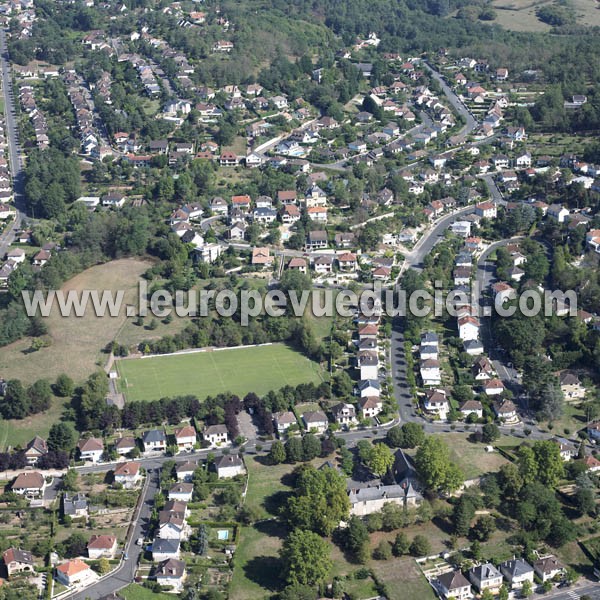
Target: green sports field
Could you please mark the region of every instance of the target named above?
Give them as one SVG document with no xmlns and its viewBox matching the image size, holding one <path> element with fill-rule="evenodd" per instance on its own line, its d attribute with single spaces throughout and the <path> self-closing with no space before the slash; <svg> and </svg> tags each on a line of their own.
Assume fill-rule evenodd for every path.
<svg viewBox="0 0 600 600">
<path fill-rule="evenodd" d="M 207 396 L 229 391 L 240 396 L 252 391 L 260 395 L 287 385 L 295 386 L 301 383 L 320 382 L 319 365 L 283 344 L 275 344 L 270 346 L 202 352 L 146 358 L 117 360 L 116 364 L 120 377 L 118 383 L 120 391 L 124 392 L 128 401 L 145 401 L 191 394 L 203 399 Z"/>
</svg>

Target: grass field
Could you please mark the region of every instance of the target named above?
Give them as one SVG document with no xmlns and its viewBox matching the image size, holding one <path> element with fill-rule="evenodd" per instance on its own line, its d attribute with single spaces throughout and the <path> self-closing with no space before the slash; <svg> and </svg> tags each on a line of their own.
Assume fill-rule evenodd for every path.
<svg viewBox="0 0 600 600">
<path fill-rule="evenodd" d="M 13 448 L 18 446 L 23 447 L 37 435 L 46 439 L 52 425 L 59 421 L 65 404 L 65 399 L 61 398 L 53 398 L 52 407 L 44 413 L 36 414 L 21 420 L 8 420 L 0 419 L 0 451 L 6 450 L 9 446 Z"/>
<path fill-rule="evenodd" d="M 261 600 L 268 596 L 269 578 L 272 586 L 278 583 L 273 575 L 278 571 L 277 558 L 286 532 L 274 519 L 257 522 L 254 526 L 242 528 L 238 547 L 235 555 L 233 576 L 229 590 L 230 600 Z M 283 476 L 291 472 L 294 466 L 287 464 L 268 466 L 261 463 L 251 456 L 246 456 L 245 461 L 249 478 L 249 482 L 245 504 L 258 512 L 264 520 L 272 516 L 265 507 L 265 501 L 271 494 L 286 488 L 282 482 Z"/>
<path fill-rule="evenodd" d="M 144 339 L 160 337 L 168 333 L 174 333 L 185 326 L 184 320 L 176 319 L 168 325 L 161 323 L 153 332 L 133 324 L 133 319 L 122 316 L 115 318 L 98 318 L 88 311 L 84 317 L 62 318 L 56 307 L 45 321 L 49 331 L 45 338 L 48 346 L 31 353 L 31 338 L 25 338 L 0 349 L 0 372 L 21 380 L 27 385 L 42 377 L 53 383 L 59 374 L 65 373 L 79 383 L 106 363 L 107 357 L 101 350 L 110 341 L 116 339 L 128 344 L 138 343 Z M 85 289 L 108 290 L 125 290 L 124 302 L 133 303 L 137 295 L 137 281 L 141 274 L 148 269 L 151 263 L 137 259 L 123 259 L 90 268 L 65 283 L 60 289 L 81 291 Z M 25 444 L 36 434 L 45 436 L 52 425 L 60 419 L 63 403 L 61 399 L 55 399 L 51 409 L 23 420 L 0 421 L 0 448 Z"/>
<path fill-rule="evenodd" d="M 173 600 L 173 594 L 161 593 L 156 593 L 147 588 L 145 588 L 138 584 L 132 583 L 118 592 L 119 595 L 126 600 Z"/>
<path fill-rule="evenodd" d="M 128 359 L 117 361 L 117 366 L 120 376 L 119 384 L 128 401 L 141 401 L 191 394 L 200 398 L 228 391 L 241 396 L 251 391 L 260 395 L 287 385 L 320 381 L 318 365 L 297 352 L 282 344 L 208 352 L 201 352 L 137 359 Z"/>
<path fill-rule="evenodd" d="M 455 432 L 451 434 L 441 434 L 449 447 L 451 459 L 458 463 L 463 470 L 466 479 L 471 479 L 486 473 L 498 471 L 500 467 L 508 461 L 497 452 L 487 453 L 484 444 L 470 442 L 467 438 L 469 434 L 464 434 Z M 497 443 L 499 445 L 514 445 L 514 438 L 507 436 L 503 436 Z"/>
<path fill-rule="evenodd" d="M 25 338 L 1 349 L 0 354 L 0 372 L 9 373 L 11 377 L 20 379 L 25 383 L 32 383 L 42 375 L 52 381 L 61 373 L 66 373 L 79 383 L 106 362 L 106 356 L 101 353 L 102 348 L 110 341 L 117 338 L 123 329 L 130 328 L 138 334 L 140 340 L 158 334 L 158 329 L 150 332 L 134 325 L 132 321 L 123 315 L 115 318 L 108 317 L 100 318 L 92 314 L 93 310 L 87 310 L 84 317 L 60 317 L 56 303 L 49 317 L 45 319 L 48 330 L 47 341 L 49 346 L 35 352 L 29 352 L 31 338 Z M 148 261 L 124 259 L 93 267 L 74 277 L 62 286 L 62 291 L 75 290 L 125 290 L 124 302 L 135 302 L 138 277 L 151 265 Z"/>
<path fill-rule="evenodd" d="M 551 26 L 539 20 L 535 14 L 538 7 L 556 4 L 550 0 L 493 0 L 492 5 L 497 14 L 494 22 L 509 30 L 518 31 L 542 32 L 551 30 Z M 600 10 L 596 0 L 570 0 L 570 10 L 574 14 L 578 24 L 584 26 L 600 26 Z"/>
</svg>

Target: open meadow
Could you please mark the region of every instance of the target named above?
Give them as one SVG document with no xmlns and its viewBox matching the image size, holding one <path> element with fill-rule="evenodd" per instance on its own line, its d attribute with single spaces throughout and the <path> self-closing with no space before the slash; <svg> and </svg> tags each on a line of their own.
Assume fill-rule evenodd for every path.
<svg viewBox="0 0 600 600">
<path fill-rule="evenodd" d="M 543 6 L 553 6 L 555 2 L 548 0 L 493 0 L 492 7 L 496 12 L 497 16 L 493 22 L 509 30 L 525 32 L 546 32 L 551 30 L 551 26 L 541 21 L 536 14 L 536 10 Z M 600 25 L 600 8 L 596 0 L 570 0 L 567 6 L 569 10 L 574 16 L 578 25 L 594 27 Z"/>
<path fill-rule="evenodd" d="M 21 379 L 25 383 L 31 383 L 40 377 L 40 374 L 52 381 L 61 373 L 65 373 L 79 383 L 107 361 L 101 351 L 109 342 L 117 338 L 125 326 L 140 330 L 140 338 L 149 337 L 147 332 L 136 326 L 123 314 L 118 317 L 96 317 L 90 308 L 83 317 L 62 317 L 55 302 L 51 315 L 44 320 L 48 329 L 46 337 L 47 346 L 31 353 L 31 338 L 25 338 L 5 347 L 0 350 L 0 372 L 9 373 L 11 378 Z M 133 304 L 137 295 L 137 283 L 142 273 L 149 268 L 151 263 L 137 259 L 123 259 L 90 268 L 66 282 L 61 288 L 62 292 L 89 290 L 124 290 L 124 302 Z M 159 335 L 155 330 L 152 334 Z"/>
<path fill-rule="evenodd" d="M 200 398 L 228 391 L 242 396 L 249 392 L 254 392 L 260 395 L 284 386 L 310 382 L 319 383 L 321 379 L 317 364 L 282 343 L 255 347 L 226 349 L 215 351 L 195 352 L 135 359 L 118 360 L 116 364 L 120 376 L 119 383 L 120 391 L 124 392 L 128 401 L 145 401 L 180 395 L 192 394 Z"/>
</svg>

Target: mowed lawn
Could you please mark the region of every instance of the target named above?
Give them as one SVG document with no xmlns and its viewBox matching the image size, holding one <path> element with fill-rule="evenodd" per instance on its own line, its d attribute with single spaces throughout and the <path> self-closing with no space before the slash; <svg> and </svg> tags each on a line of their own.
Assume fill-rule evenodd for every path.
<svg viewBox="0 0 600 600">
<path fill-rule="evenodd" d="M 321 378 L 317 364 L 282 343 L 266 346 L 241 348 L 134 359 L 119 360 L 116 364 L 120 375 L 119 386 L 128 401 L 144 401 L 190 394 L 202 399 L 223 392 L 231 392 L 241 396 L 251 392 L 261 395 L 284 386 L 310 382 L 319 383 Z"/>
</svg>

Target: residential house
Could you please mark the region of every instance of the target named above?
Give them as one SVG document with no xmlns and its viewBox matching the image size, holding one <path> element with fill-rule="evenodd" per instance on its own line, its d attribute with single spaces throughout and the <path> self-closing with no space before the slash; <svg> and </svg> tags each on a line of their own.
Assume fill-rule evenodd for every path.
<svg viewBox="0 0 600 600">
<path fill-rule="evenodd" d="M 431 390 L 426 390 L 423 405 L 425 411 L 437 417 L 441 420 L 446 420 L 450 409 L 450 404 L 444 390 L 438 389 Z"/>
<path fill-rule="evenodd" d="M 589 455 L 589 456 L 584 457 L 583 462 L 587 469 L 591 472 L 596 472 L 600 471 L 600 460 L 599 460 L 593 456 Z"/>
<path fill-rule="evenodd" d="M 440 385 L 441 381 L 441 373 L 439 360 L 434 359 L 429 359 L 425 360 L 422 360 L 420 364 L 420 373 L 424 386 Z"/>
<path fill-rule="evenodd" d="M 192 425 L 187 425 L 176 429 L 174 433 L 175 441 L 180 451 L 183 450 L 191 450 L 197 442 L 196 430 Z"/>
<path fill-rule="evenodd" d="M 293 412 L 289 411 L 282 412 L 278 412 L 273 415 L 275 427 L 279 435 L 284 434 L 292 425 L 296 425 L 297 421 L 295 416 Z"/>
<path fill-rule="evenodd" d="M 290 225 L 298 221 L 301 217 L 300 209 L 294 204 L 287 204 L 282 207 L 281 213 L 281 219 L 284 224 Z"/>
<path fill-rule="evenodd" d="M 340 403 L 331 408 L 332 414 L 336 423 L 347 426 L 347 425 L 356 424 L 357 420 L 356 415 L 356 409 L 353 404 L 345 403 Z"/>
<path fill-rule="evenodd" d="M 499 402 L 495 402 L 493 406 L 494 411 L 498 419 L 502 420 L 506 422 L 514 422 L 518 420 L 517 414 L 517 410 L 515 405 L 512 401 L 508 400 L 504 400 Z"/>
<path fill-rule="evenodd" d="M 459 266 L 454 269 L 453 274 L 453 281 L 455 286 L 469 285 L 471 279 L 472 273 L 471 267 L 465 267 Z"/>
<path fill-rule="evenodd" d="M 51 251 L 42 249 L 33 257 L 33 266 L 43 266 L 50 260 L 51 256 Z"/>
<path fill-rule="evenodd" d="M 168 494 L 168 499 L 171 500 L 186 502 L 191 502 L 193 494 L 194 487 L 192 483 L 182 482 L 178 482 L 169 489 Z"/>
<path fill-rule="evenodd" d="M 556 557 L 552 555 L 542 558 L 541 558 L 534 562 L 533 567 L 536 575 L 544 582 L 554 579 L 556 576 L 561 575 L 564 571 L 564 567 Z"/>
<path fill-rule="evenodd" d="M 494 565 L 490 563 L 485 563 L 474 567 L 469 570 L 469 578 L 479 592 L 489 589 L 492 593 L 496 593 L 502 585 L 503 581 L 502 575 Z"/>
<path fill-rule="evenodd" d="M 365 516 L 381 510 L 385 504 L 390 503 L 401 506 L 405 506 L 406 491 L 399 484 L 387 485 L 380 485 L 350 489 L 348 495 L 350 503 L 350 516 Z"/>
<path fill-rule="evenodd" d="M 77 586 L 83 587 L 95 582 L 98 578 L 97 574 L 91 569 L 89 565 L 80 559 L 77 558 L 66 562 L 56 567 L 56 579 L 62 584 L 68 587 Z"/>
<path fill-rule="evenodd" d="M 154 576 L 156 581 L 159 585 L 167 587 L 174 592 L 179 592 L 182 590 L 184 582 L 186 578 L 186 566 L 185 562 L 174 558 L 170 558 L 161 562 L 160 562 L 155 571 Z"/>
<path fill-rule="evenodd" d="M 514 163 L 517 168 L 530 168 L 532 164 L 532 158 L 530 153 L 526 152 L 516 157 Z"/>
<path fill-rule="evenodd" d="M 360 409 L 362 413 L 364 418 L 371 418 L 375 417 L 382 412 L 383 408 L 383 402 L 379 396 L 369 396 L 365 397 L 362 397 L 359 402 Z"/>
<path fill-rule="evenodd" d="M 306 430 L 310 432 L 323 433 L 329 428 L 329 422 L 326 415 L 323 411 L 318 410 L 316 411 L 308 411 L 302 414 L 301 417 Z"/>
<path fill-rule="evenodd" d="M 89 438 L 80 440 L 77 444 L 77 448 L 81 460 L 95 463 L 99 462 L 104 452 L 104 448 L 103 439 L 91 437 Z"/>
<path fill-rule="evenodd" d="M 371 379 L 376 380 L 378 377 L 379 364 L 377 352 L 368 350 L 360 350 L 357 356 L 357 364 L 360 370 L 360 380 L 367 380 Z"/>
<path fill-rule="evenodd" d="M 46 486 L 46 482 L 44 476 L 38 472 L 23 472 L 18 475 L 10 488 L 14 493 L 31 498 L 40 497 L 42 496 Z"/>
<path fill-rule="evenodd" d="M 363 380 L 359 382 L 358 388 L 360 393 L 360 398 L 371 397 L 380 397 L 380 385 L 378 380 Z"/>
<path fill-rule="evenodd" d="M 463 342 L 463 347 L 465 352 L 470 355 L 474 356 L 478 356 L 484 352 L 484 348 L 482 342 L 478 340 L 467 340 Z"/>
<path fill-rule="evenodd" d="M 98 559 L 103 557 L 111 559 L 115 557 L 117 546 L 117 537 L 110 535 L 92 535 L 87 545 L 88 557 L 91 559 Z"/>
<path fill-rule="evenodd" d="M 216 215 L 227 215 L 229 208 L 227 202 L 221 197 L 213 197 L 209 203 L 211 212 Z"/>
<path fill-rule="evenodd" d="M 63 515 L 73 518 L 87 518 L 89 514 L 89 505 L 87 496 L 84 493 L 78 492 L 72 495 L 66 491 L 63 496 Z"/>
<path fill-rule="evenodd" d="M 220 166 L 225 167 L 233 167 L 238 166 L 240 161 L 237 155 L 230 151 L 223 151 L 219 158 L 219 162 Z"/>
<path fill-rule="evenodd" d="M 162 539 L 185 540 L 188 536 L 189 532 L 189 528 L 186 524 L 185 519 L 185 511 L 168 511 L 164 510 L 159 512 L 159 522 L 156 536 Z"/>
<path fill-rule="evenodd" d="M 333 264 L 334 260 L 332 255 L 323 255 L 315 258 L 313 264 L 314 269 L 317 274 L 327 274 L 333 272 Z"/>
<path fill-rule="evenodd" d="M 510 285 L 505 282 L 498 282 L 492 285 L 492 292 L 494 296 L 494 301 L 496 306 L 503 306 L 505 302 L 515 298 L 516 291 Z"/>
<path fill-rule="evenodd" d="M 154 429 L 154 430 L 145 431 L 142 437 L 143 448 L 145 453 L 156 452 L 163 452 L 166 450 L 167 442 L 167 436 L 163 430 Z"/>
<path fill-rule="evenodd" d="M 309 231 L 308 236 L 306 247 L 307 250 L 316 250 L 323 249 L 327 248 L 328 244 L 327 232 L 321 230 L 317 231 Z"/>
<path fill-rule="evenodd" d="M 209 444 L 209 447 L 217 447 L 229 443 L 229 440 L 227 428 L 225 425 L 212 425 L 208 426 L 204 429 L 203 436 L 204 440 Z"/>
<path fill-rule="evenodd" d="M 501 380 L 497 378 L 493 378 L 484 382 L 482 387 L 485 393 L 489 396 L 502 394 L 505 390 L 505 387 Z"/>
<path fill-rule="evenodd" d="M 237 221 L 228 229 L 228 235 L 229 239 L 234 240 L 244 240 L 245 236 L 248 226 L 245 221 Z"/>
<path fill-rule="evenodd" d="M 455 570 L 444 573 L 438 576 L 435 581 L 436 587 L 439 591 L 441 596 L 444 600 L 469 600 L 473 598 L 471 587 L 471 583 L 467 580 L 460 570 Z"/>
<path fill-rule="evenodd" d="M 460 405 L 459 410 L 462 414 L 464 418 L 470 417 L 468 415 L 474 414 L 478 419 L 482 418 L 483 414 L 483 406 L 481 402 L 474 400 L 467 400 Z"/>
<path fill-rule="evenodd" d="M 559 377 L 561 389 L 566 400 L 581 399 L 585 397 L 586 389 L 581 382 L 578 375 L 574 372 L 566 370 L 561 372 Z"/>
<path fill-rule="evenodd" d="M 560 437 L 556 437 L 551 440 L 558 445 L 560 453 L 561 458 L 566 462 L 572 459 L 577 458 L 579 451 L 579 445 L 568 440 L 568 439 Z"/>
<path fill-rule="evenodd" d="M 136 442 L 134 438 L 130 436 L 125 436 L 117 439 L 114 444 L 116 452 L 121 456 L 127 455 L 133 451 L 136 447 Z"/>
<path fill-rule="evenodd" d="M 564 223 L 570 214 L 569 210 L 560 204 L 553 204 L 548 207 L 547 216 L 555 220 L 560 223 Z"/>
<path fill-rule="evenodd" d="M 308 268 L 307 261 L 303 258 L 298 257 L 294 257 L 288 262 L 287 269 L 300 271 L 302 273 L 307 274 Z"/>
<path fill-rule="evenodd" d="M 131 489 L 136 486 L 140 479 L 140 462 L 126 462 L 116 467 L 114 471 L 114 479 L 115 483 L 120 484 L 127 489 Z"/>
<path fill-rule="evenodd" d="M 458 331 L 460 339 L 464 341 L 473 340 L 478 339 L 480 326 L 479 320 L 476 317 L 469 315 L 458 318 Z"/>
<path fill-rule="evenodd" d="M 215 460 L 214 465 L 217 475 L 219 479 L 235 477 L 236 476 L 245 474 L 246 470 L 242 458 L 238 455 L 223 455 Z"/>
<path fill-rule="evenodd" d="M 274 222 L 277 217 L 277 212 L 274 208 L 258 207 L 253 212 L 253 221 L 259 224 L 263 225 L 267 225 Z M 325 222 L 326 220 L 326 214 L 325 216 Z"/>
<path fill-rule="evenodd" d="M 27 445 L 25 452 L 25 457 L 29 466 L 35 466 L 40 458 L 44 456 L 48 453 L 48 447 L 46 441 L 42 438 L 36 435 Z"/>
<path fill-rule="evenodd" d="M 191 482 L 193 477 L 194 473 L 198 467 L 196 463 L 189 461 L 185 461 L 187 462 L 177 464 L 175 468 L 177 480 L 180 481 Z"/>
<path fill-rule="evenodd" d="M 322 223 L 327 223 L 328 219 L 328 208 L 323 206 L 313 206 L 315 207 L 310 207 L 306 209 L 306 213 L 311 220 Z"/>
<path fill-rule="evenodd" d="M 509 73 L 508 69 L 503 67 L 504 68 L 498 68 L 496 71 L 496 80 L 499 81 L 505 81 L 508 79 L 508 75 Z"/>
<path fill-rule="evenodd" d="M 483 381 L 491 379 L 493 377 L 494 371 L 492 364 L 487 357 L 479 357 L 475 362 L 472 368 L 472 373 L 476 381 Z"/>
<path fill-rule="evenodd" d="M 9 578 L 14 574 L 25 572 L 33 573 L 35 568 L 34 565 L 33 555 L 28 551 L 12 547 L 3 552 L 3 561 Z"/>
<path fill-rule="evenodd" d="M 511 589 L 521 588 L 526 580 L 533 584 L 534 580 L 534 568 L 521 558 L 513 558 L 515 559 L 505 561 L 499 565 L 499 569 L 507 581 Z"/>
<path fill-rule="evenodd" d="M 475 214 L 483 218 L 488 218 L 488 219 L 497 217 L 497 208 L 495 203 L 491 201 L 488 201 L 479 203 L 475 206 Z"/>
<path fill-rule="evenodd" d="M 165 539 L 156 537 L 153 541 L 152 546 L 152 555 L 153 561 L 157 562 L 166 560 L 179 558 L 180 554 L 180 541 L 177 539 Z"/>
<path fill-rule="evenodd" d="M 438 355 L 439 350 L 438 345 L 434 344 L 429 345 L 423 345 L 420 347 L 419 354 L 421 360 L 438 360 L 439 354 Z"/>
</svg>

